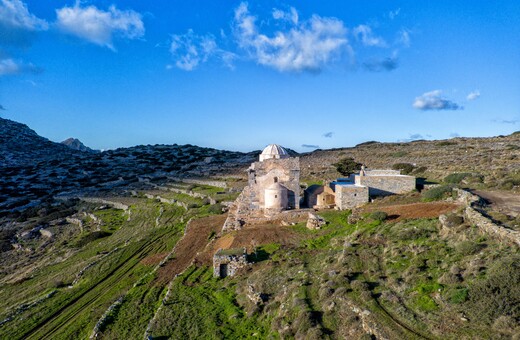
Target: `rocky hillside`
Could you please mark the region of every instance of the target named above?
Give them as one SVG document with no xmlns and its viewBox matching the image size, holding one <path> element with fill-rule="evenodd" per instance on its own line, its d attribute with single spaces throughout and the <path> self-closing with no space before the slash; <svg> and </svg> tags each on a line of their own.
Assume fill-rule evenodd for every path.
<svg viewBox="0 0 520 340">
<path fill-rule="evenodd" d="M 52 142 L 45 138 L 40 136 L 26 125 L 6 119 L 0 118 L 0 166 L 5 167 L 31 165 L 42 159 L 53 159 L 65 157 L 69 157 L 75 153 L 74 151 L 61 144 Z"/>
<path fill-rule="evenodd" d="M 96 151 L 86 146 L 79 140 L 75 138 L 69 138 L 61 142 L 61 144 L 65 145 L 74 150 L 86 152 L 96 152 Z"/>
<path fill-rule="evenodd" d="M 505 185 L 505 189 L 511 189 L 515 184 L 515 178 L 520 175 L 520 133 L 515 133 L 508 136 L 502 136 L 486 138 L 454 138 L 449 140 L 429 141 L 417 141 L 405 143 L 387 143 L 371 142 L 363 143 L 354 147 L 328 150 L 319 150 L 305 155 L 301 158 L 302 178 L 314 180 L 335 179 L 338 175 L 333 164 L 342 158 L 351 157 L 371 168 L 391 168 L 397 164 L 407 163 L 413 166 L 412 175 L 438 181 L 443 179 L 451 173 L 471 173 L 487 187 L 498 187 Z"/>
</svg>

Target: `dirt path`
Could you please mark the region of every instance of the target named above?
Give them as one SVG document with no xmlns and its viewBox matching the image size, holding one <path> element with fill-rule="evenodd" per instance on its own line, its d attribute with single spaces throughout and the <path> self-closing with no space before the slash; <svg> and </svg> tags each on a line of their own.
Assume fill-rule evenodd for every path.
<svg viewBox="0 0 520 340">
<path fill-rule="evenodd" d="M 490 205 L 492 209 L 509 215 L 518 216 L 520 213 L 520 195 L 512 192 L 498 191 L 492 191 L 476 190 L 472 192 L 487 201 Z"/>
<path fill-rule="evenodd" d="M 172 280 L 189 266 L 193 261 L 199 252 L 203 250 L 206 246 L 212 233 L 219 233 L 226 219 L 227 215 L 218 215 L 192 220 L 190 221 L 185 234 L 182 238 L 176 245 L 173 258 L 165 263 L 157 272 L 157 281 L 160 283 L 166 284 Z"/>
</svg>

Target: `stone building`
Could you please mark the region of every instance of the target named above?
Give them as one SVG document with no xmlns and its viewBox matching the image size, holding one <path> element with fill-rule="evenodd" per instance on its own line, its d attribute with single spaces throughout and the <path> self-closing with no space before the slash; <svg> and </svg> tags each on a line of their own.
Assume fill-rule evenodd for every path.
<svg viewBox="0 0 520 340">
<path fill-rule="evenodd" d="M 284 148 L 275 144 L 271 144 L 266 147 L 261 154 L 258 162 L 253 162 L 248 170 L 248 179 L 250 210 L 264 210 L 266 214 L 274 213 L 289 209 L 300 209 L 300 185 L 299 181 L 300 173 L 300 169 L 299 158 L 290 156 Z"/>
<path fill-rule="evenodd" d="M 304 205 L 310 208 L 314 207 L 319 208 L 324 208 L 333 207 L 335 204 L 335 193 L 330 185 L 312 185 L 306 189 L 304 193 Z"/>
<path fill-rule="evenodd" d="M 415 177 L 411 176 L 401 175 L 399 170 L 369 170 L 363 167 L 358 174 L 353 174 L 347 179 L 340 179 L 324 186 L 314 185 L 309 187 L 305 192 L 305 204 L 310 208 L 329 208 L 333 206 L 341 210 L 354 208 L 369 202 L 370 197 L 383 196 L 395 194 L 400 194 L 412 191 L 416 188 L 416 182 Z"/>
<path fill-rule="evenodd" d="M 341 210 L 350 209 L 360 206 L 369 202 L 369 188 L 366 186 L 353 183 L 349 182 L 333 182 L 334 189 L 335 195 L 335 204 L 337 208 Z"/>
<path fill-rule="evenodd" d="M 354 174 L 350 176 L 350 181 L 356 184 L 368 187 L 370 196 L 385 196 L 395 194 L 400 194 L 412 191 L 416 188 L 416 181 L 415 176 L 401 175 L 399 170 L 368 170 L 363 167 L 359 174 Z"/>
<path fill-rule="evenodd" d="M 223 278 L 229 276 L 234 276 L 240 268 L 243 268 L 248 266 L 246 250 L 245 248 L 237 248 L 235 249 L 225 249 L 227 250 L 220 249 L 214 254 L 213 259 L 213 276 Z"/>
</svg>

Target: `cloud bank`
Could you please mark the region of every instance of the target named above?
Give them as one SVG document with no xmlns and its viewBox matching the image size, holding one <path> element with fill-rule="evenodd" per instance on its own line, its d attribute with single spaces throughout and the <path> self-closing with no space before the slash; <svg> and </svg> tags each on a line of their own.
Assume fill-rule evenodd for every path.
<svg viewBox="0 0 520 340">
<path fill-rule="evenodd" d="M 141 15 L 133 10 L 119 10 L 113 5 L 106 11 L 99 9 L 93 5 L 82 8 L 78 2 L 72 7 L 66 7 L 56 10 L 57 18 L 56 24 L 59 29 L 66 33 L 77 37 L 98 45 L 107 47 L 114 50 L 113 41 L 115 36 L 127 39 L 137 39 L 144 36 L 145 30 Z"/>
<path fill-rule="evenodd" d="M 306 148 L 318 149 L 320 148 L 319 145 L 306 144 L 302 144 L 301 147 Z"/>
<path fill-rule="evenodd" d="M 285 21 L 288 27 L 285 31 L 277 31 L 270 35 L 262 33 L 256 25 L 257 18 L 250 13 L 247 3 L 241 3 L 235 10 L 233 28 L 239 47 L 245 50 L 254 61 L 261 65 L 275 69 L 281 72 L 296 72 L 307 71 L 316 72 L 321 70 L 331 62 L 340 56 L 343 51 L 348 48 L 347 30 L 342 21 L 335 18 L 314 15 L 308 20 L 300 21 L 295 10 L 285 13 L 279 10 L 273 11 L 273 19 Z"/>
<path fill-rule="evenodd" d="M 452 101 L 445 98 L 441 96 L 442 92 L 441 90 L 435 90 L 433 91 L 427 92 L 418 97 L 417 96 L 412 104 L 414 108 L 425 111 L 432 110 L 462 110 L 463 107 Z"/>
</svg>

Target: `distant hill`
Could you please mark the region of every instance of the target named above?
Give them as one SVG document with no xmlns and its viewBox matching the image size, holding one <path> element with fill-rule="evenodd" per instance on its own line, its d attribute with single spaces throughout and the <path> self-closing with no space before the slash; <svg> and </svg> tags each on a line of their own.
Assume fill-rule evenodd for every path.
<svg viewBox="0 0 520 340">
<path fill-rule="evenodd" d="M 69 157 L 75 153 L 75 151 L 62 144 L 53 142 L 45 138 L 40 136 L 26 125 L 11 120 L 0 118 L 0 166 L 6 167 L 13 166 L 21 166 L 34 164 L 41 160 L 46 160 L 60 158 L 64 156 Z"/>
<path fill-rule="evenodd" d="M 65 140 L 60 143 L 74 150 L 86 152 L 99 152 L 96 150 L 94 150 L 86 146 L 79 140 L 75 138 L 69 138 Z"/>
</svg>

